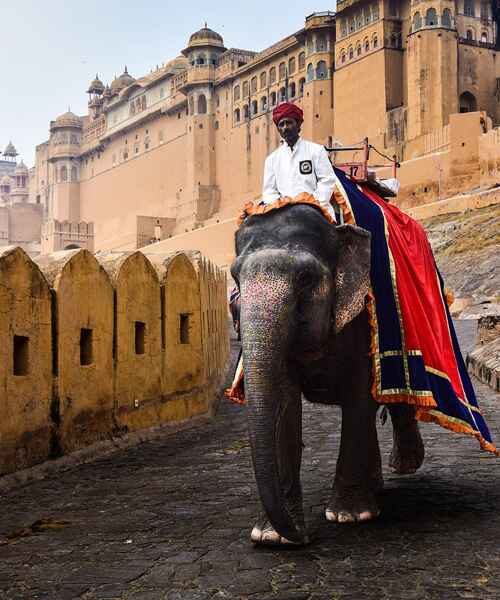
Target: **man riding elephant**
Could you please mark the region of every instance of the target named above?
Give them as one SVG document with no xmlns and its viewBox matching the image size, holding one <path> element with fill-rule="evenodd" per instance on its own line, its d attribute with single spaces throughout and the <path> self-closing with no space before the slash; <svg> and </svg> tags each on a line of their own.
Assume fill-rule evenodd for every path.
<svg viewBox="0 0 500 600">
<path fill-rule="evenodd" d="M 236 258 L 230 270 L 240 292 L 232 295 L 232 312 L 242 339 L 242 356 L 229 397 L 240 403 L 246 400 L 252 459 L 263 513 L 250 534 L 254 544 L 301 544 L 308 541 L 303 514 L 300 472 L 302 449 L 302 394 L 309 401 L 342 406 L 341 440 L 332 493 L 325 512 L 326 519 L 340 523 L 369 520 L 379 515 L 378 495 L 383 483 L 375 419 L 379 402 L 388 406 L 395 434 L 390 465 L 399 474 L 413 473 L 421 466 L 425 453 L 416 420 L 434 422 L 453 431 L 474 435 L 484 449 L 496 453 L 463 364 L 444 297 L 444 289 L 423 229 L 395 206 L 387 203 L 331 166 L 323 147 L 299 138 L 303 111 L 288 102 L 275 108 L 273 117 L 284 143 L 266 159 L 262 201 L 245 206 L 236 235 Z M 335 226 L 335 216 L 330 201 L 333 192 L 348 225 Z"/>
</svg>

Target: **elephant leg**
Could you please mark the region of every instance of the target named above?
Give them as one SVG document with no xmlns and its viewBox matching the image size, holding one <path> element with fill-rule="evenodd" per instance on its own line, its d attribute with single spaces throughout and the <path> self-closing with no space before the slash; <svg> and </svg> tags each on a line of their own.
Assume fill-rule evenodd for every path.
<svg viewBox="0 0 500 600">
<path fill-rule="evenodd" d="M 423 463 L 425 453 L 423 441 L 420 434 L 418 423 L 415 418 L 415 407 L 404 404 L 396 404 L 388 406 L 393 426 L 393 446 L 389 461 L 390 468 L 397 474 L 411 474 L 416 472 Z"/>
<path fill-rule="evenodd" d="M 302 405 L 300 401 L 289 402 L 282 410 L 278 419 L 277 430 L 278 464 L 280 485 L 283 492 L 288 510 L 292 513 L 294 520 L 300 530 L 305 530 L 302 501 L 302 490 L 300 480 L 300 473 L 302 454 Z M 251 542 L 262 545 L 297 545 L 278 534 L 262 511 L 261 516 L 251 532 Z"/>
<path fill-rule="evenodd" d="M 328 520 L 341 523 L 370 520 L 378 516 L 380 512 L 376 496 L 383 486 L 381 463 L 376 427 L 376 415 L 378 406 L 371 396 L 371 366 L 369 354 L 369 333 L 366 315 L 361 315 L 338 336 L 338 346 L 344 359 L 338 361 L 337 368 L 340 375 L 338 385 L 339 398 L 342 409 L 341 443 L 332 494 L 325 515 Z"/>
</svg>

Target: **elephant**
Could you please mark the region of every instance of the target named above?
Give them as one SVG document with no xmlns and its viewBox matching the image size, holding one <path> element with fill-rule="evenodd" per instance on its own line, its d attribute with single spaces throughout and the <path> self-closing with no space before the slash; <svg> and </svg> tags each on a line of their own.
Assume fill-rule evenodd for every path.
<svg viewBox="0 0 500 600">
<path fill-rule="evenodd" d="M 370 233 L 356 226 L 331 224 L 316 205 L 298 203 L 244 218 L 235 236 L 236 257 L 231 266 L 231 273 L 240 290 L 240 328 L 249 437 L 255 477 L 263 512 L 251 533 L 252 543 L 269 545 L 304 544 L 309 541 L 304 519 L 300 475 L 302 448 L 302 395 L 310 402 L 340 405 L 342 412 L 341 441 L 332 493 L 324 515 L 328 520 L 340 523 L 371 520 L 380 513 L 377 496 L 383 485 L 380 454 L 376 428 L 376 413 L 380 405 L 371 397 L 370 327 L 365 301 L 369 286 L 370 254 Z M 393 426 L 393 447 L 390 464 L 396 473 L 412 473 L 422 464 L 424 451 L 413 408 L 406 405 L 390 405 L 389 410 Z"/>
</svg>

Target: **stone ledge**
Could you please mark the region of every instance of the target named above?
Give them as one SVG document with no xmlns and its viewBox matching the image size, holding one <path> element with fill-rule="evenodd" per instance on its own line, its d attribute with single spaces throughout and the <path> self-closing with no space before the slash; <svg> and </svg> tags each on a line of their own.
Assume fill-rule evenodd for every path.
<svg viewBox="0 0 500 600">
<path fill-rule="evenodd" d="M 500 337 L 478 347 L 467 355 L 466 362 L 469 372 L 497 392 L 500 392 Z"/>
</svg>

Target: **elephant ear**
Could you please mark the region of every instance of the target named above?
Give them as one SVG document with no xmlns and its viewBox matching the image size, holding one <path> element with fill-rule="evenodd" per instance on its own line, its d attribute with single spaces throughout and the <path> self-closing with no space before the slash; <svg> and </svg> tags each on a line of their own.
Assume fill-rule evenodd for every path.
<svg viewBox="0 0 500 600">
<path fill-rule="evenodd" d="M 370 286 L 370 244 L 371 234 L 364 229 L 351 225 L 343 225 L 337 227 L 339 246 L 336 279 L 336 332 L 338 332 L 357 316 L 365 308 L 365 299 Z"/>
</svg>

